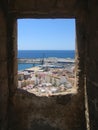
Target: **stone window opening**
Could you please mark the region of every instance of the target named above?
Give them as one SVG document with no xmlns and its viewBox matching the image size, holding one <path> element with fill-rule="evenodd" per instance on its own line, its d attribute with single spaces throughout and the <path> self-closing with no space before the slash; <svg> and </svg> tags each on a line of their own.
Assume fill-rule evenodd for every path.
<svg viewBox="0 0 98 130">
<path fill-rule="evenodd" d="M 45 54 L 42 54 L 44 55 L 40 58 L 18 58 L 18 67 L 25 63 L 26 67 L 28 64 L 31 64 L 31 67 L 28 67 L 20 71 L 19 69 L 18 72 L 18 89 L 21 89 L 30 93 L 32 93 L 38 96 L 45 96 L 60 95 L 73 94 L 71 93 L 75 94 L 77 93 L 76 78 L 76 65 L 75 60 L 76 62 L 76 55 L 74 59 L 70 59 L 69 57 L 61 59 L 60 59 L 56 57 L 53 58 L 49 57 L 45 57 Z M 38 66 L 36 66 L 36 62 L 37 63 L 41 64 Z M 59 60 L 64 60 L 64 63 L 61 63 L 63 62 Z M 63 64 L 63 68 L 58 68 L 62 66 Z M 18 52 L 19 54 L 19 49 Z M 77 53 L 76 51 L 75 53 Z M 19 31 L 19 28 L 18 29 Z"/>
</svg>

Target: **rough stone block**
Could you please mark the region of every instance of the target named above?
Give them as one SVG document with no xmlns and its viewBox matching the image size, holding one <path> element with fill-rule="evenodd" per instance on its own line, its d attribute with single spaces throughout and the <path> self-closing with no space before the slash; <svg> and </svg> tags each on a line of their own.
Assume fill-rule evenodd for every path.
<svg viewBox="0 0 98 130">
<path fill-rule="evenodd" d="M 7 61 L 0 61 L 0 78 L 7 78 L 8 77 L 7 68 Z"/>
<path fill-rule="evenodd" d="M 1 44 L 0 51 L 0 60 L 3 60 L 7 58 L 7 38 L 5 37 L 0 37 L 0 46 Z"/>
</svg>

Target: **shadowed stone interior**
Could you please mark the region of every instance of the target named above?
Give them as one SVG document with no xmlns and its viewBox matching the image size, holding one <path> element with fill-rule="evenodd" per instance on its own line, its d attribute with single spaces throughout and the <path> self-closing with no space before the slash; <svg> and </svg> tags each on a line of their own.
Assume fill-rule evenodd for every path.
<svg viewBox="0 0 98 130">
<path fill-rule="evenodd" d="M 43 130 L 46 129 L 53 130 L 97 130 L 98 128 L 98 13 L 98 0 L 69 0 L 71 1 L 65 0 L 6 0 L 0 0 L 0 45 L 1 43 L 0 52 L 0 130 L 8 130 L 6 129 L 13 130 L 29 130 L 34 129 L 39 130 L 39 128 Z M 76 64 L 77 62 L 76 69 L 76 86 L 78 86 L 78 93 L 74 95 L 73 94 L 69 95 L 45 97 L 38 97 L 34 95 L 24 91 L 17 90 L 17 18 L 75 18 L 76 20 Z M 88 113 L 85 117 L 85 109 Z M 85 89 L 87 93 L 85 98 Z"/>
</svg>

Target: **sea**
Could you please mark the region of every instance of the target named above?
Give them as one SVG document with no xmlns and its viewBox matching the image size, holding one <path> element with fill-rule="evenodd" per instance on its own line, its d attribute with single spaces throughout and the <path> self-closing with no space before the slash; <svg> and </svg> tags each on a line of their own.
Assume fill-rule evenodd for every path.
<svg viewBox="0 0 98 130">
<path fill-rule="evenodd" d="M 75 50 L 18 50 L 18 57 L 16 57 L 21 59 L 22 58 L 29 58 L 27 59 L 32 58 L 48 58 L 52 57 L 61 58 L 69 58 L 74 59 L 75 57 Z M 27 68 L 31 68 L 31 67 L 39 65 L 40 64 L 23 63 L 25 64 L 21 63 L 18 63 L 18 71 L 23 70 Z"/>
</svg>

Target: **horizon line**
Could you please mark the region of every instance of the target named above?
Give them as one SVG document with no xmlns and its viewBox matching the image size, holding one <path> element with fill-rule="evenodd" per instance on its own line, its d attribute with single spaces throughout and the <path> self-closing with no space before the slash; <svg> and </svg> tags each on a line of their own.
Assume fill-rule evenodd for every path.
<svg viewBox="0 0 98 130">
<path fill-rule="evenodd" d="M 40 50 L 44 51 L 43 50 L 47 51 L 52 51 L 52 49 L 48 49 L 50 50 L 46 49 L 46 50 L 45 49 L 41 50 L 43 49 L 39 50 L 41 49 L 36 50 L 38 49 L 34 50 L 36 49 L 32 50 L 34 49 L 30 50 L 32 49 L 25 50 L 27 49 L 18 49 L 18 51 L 26 51 L 24 50 L 29 51 L 42 51 Z M 70 50 L 74 50 L 76 49 L 72 49 L 62 50 L 63 49 L 55 50 L 53 49 L 53 51 L 65 51 Z"/>
</svg>

